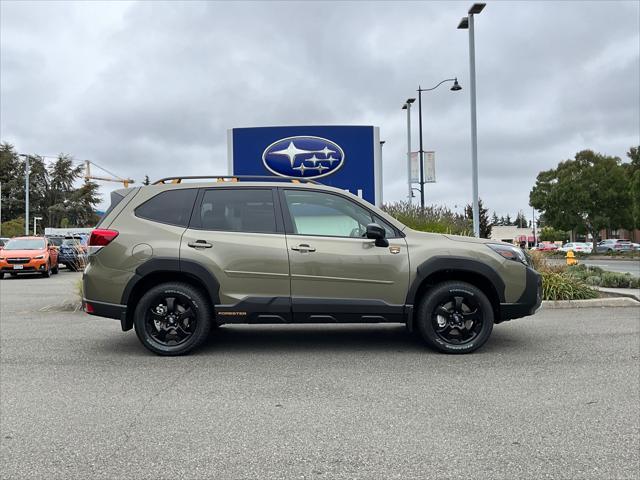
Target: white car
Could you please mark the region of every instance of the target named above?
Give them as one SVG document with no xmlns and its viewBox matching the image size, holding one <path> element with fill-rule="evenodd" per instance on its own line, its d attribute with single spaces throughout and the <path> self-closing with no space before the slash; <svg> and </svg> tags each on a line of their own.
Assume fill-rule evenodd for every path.
<svg viewBox="0 0 640 480">
<path fill-rule="evenodd" d="M 592 251 L 592 244 L 583 242 L 570 242 L 572 243 L 567 243 L 563 245 L 558 250 L 563 252 L 567 252 L 571 250 L 575 253 L 583 253 L 590 254 Z"/>
</svg>

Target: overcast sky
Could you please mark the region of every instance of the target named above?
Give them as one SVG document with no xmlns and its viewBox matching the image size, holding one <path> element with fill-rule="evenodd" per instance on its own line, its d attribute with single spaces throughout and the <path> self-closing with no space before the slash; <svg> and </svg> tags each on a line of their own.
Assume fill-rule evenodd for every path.
<svg viewBox="0 0 640 480">
<path fill-rule="evenodd" d="M 388 201 L 406 199 L 406 117 L 401 104 L 418 86 L 431 87 L 446 77 L 457 76 L 464 90 L 452 93 L 445 85 L 423 96 L 425 150 L 436 150 L 438 183 L 427 186 L 427 202 L 460 207 L 471 201 L 468 33 L 455 28 L 472 2 L 168 2 L 0 2 L 0 137 L 21 152 L 53 155 L 64 151 L 79 160 L 90 159 L 119 175 L 141 180 L 146 173 L 153 179 L 176 174 L 226 174 L 226 130 L 233 127 L 299 124 L 347 124 L 380 126 L 384 147 L 384 199 Z M 529 218 L 528 195 L 538 173 L 586 148 L 623 157 L 630 146 L 640 144 L 640 2 L 490 2 L 476 20 L 476 40 L 480 193 L 487 206 L 501 215 L 523 209 Z M 417 150 L 417 120 L 412 132 Z M 118 186 L 103 184 L 103 194 Z"/>
</svg>

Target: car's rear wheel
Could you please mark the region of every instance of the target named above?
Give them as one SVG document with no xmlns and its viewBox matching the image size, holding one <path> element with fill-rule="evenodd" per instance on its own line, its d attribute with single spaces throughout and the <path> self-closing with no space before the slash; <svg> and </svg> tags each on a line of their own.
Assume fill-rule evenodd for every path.
<svg viewBox="0 0 640 480">
<path fill-rule="evenodd" d="M 4 272 L 0 272 L 0 279 L 4 279 Z"/>
<path fill-rule="evenodd" d="M 213 315 L 211 305 L 203 294 L 197 289 L 188 284 L 171 282 L 159 285 L 146 292 L 137 304 L 134 315 L 134 323 L 136 334 L 144 346 L 152 352 L 162 355 L 180 355 L 190 352 L 202 344 L 206 340 L 210 330 Z"/>
<path fill-rule="evenodd" d="M 475 286 L 465 282 L 457 281 L 449 281 L 436 286 L 429 290 L 420 302 L 416 315 L 418 329 L 423 339 L 427 345 L 442 352 L 459 354 L 472 352 L 485 344 L 491 334 L 494 321 L 494 314 L 492 306 L 485 294 Z"/>
<path fill-rule="evenodd" d="M 58 274 L 59 272 L 59 265 L 56 263 L 54 267 L 52 268 L 51 273 L 54 274 Z"/>
<path fill-rule="evenodd" d="M 13 278 L 17 278 L 18 274 L 13 272 L 10 272 L 10 276 Z"/>
</svg>

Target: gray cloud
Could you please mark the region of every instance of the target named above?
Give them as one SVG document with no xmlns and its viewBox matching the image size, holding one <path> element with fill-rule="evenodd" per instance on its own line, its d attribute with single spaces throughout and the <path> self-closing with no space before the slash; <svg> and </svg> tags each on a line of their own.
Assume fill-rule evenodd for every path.
<svg viewBox="0 0 640 480">
<path fill-rule="evenodd" d="M 454 94 L 444 86 L 423 96 L 425 148 L 436 150 L 438 182 L 427 187 L 427 201 L 461 206 L 470 201 L 470 150 L 467 33 L 455 29 L 468 4 L 448 2 L 219 2 L 49 3 L 3 2 L 0 7 L 0 136 L 22 151 L 49 154 L 68 151 L 79 159 L 89 158 L 117 173 L 139 179 L 148 174 L 153 178 L 179 173 L 221 173 L 226 171 L 226 130 L 231 127 L 288 124 L 371 124 L 380 126 L 384 147 L 385 200 L 405 198 L 405 117 L 400 105 L 420 84 L 429 87 L 450 76 L 458 76 L 464 90 Z M 586 147 L 622 157 L 629 146 L 640 143 L 640 6 L 631 2 L 492 2 L 476 20 L 480 193 L 489 208 L 505 213 L 528 208 L 528 193 L 538 173 Z M 417 112 L 414 108 L 414 145 L 417 150 Z M 104 185 L 104 193 L 116 186 Z"/>
</svg>

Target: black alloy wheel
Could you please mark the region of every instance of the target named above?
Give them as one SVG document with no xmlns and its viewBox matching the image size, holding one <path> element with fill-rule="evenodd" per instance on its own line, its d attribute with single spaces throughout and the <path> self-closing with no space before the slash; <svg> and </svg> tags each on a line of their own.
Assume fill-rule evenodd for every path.
<svg viewBox="0 0 640 480">
<path fill-rule="evenodd" d="M 423 338 L 428 345 L 440 351 L 448 353 L 467 353 L 475 350 L 484 344 L 490 336 L 494 322 L 492 306 L 484 293 L 476 287 L 465 282 L 452 281 L 443 283 L 432 288 L 423 299 L 418 309 L 417 316 L 418 328 Z"/>
<path fill-rule="evenodd" d="M 154 287 L 143 296 L 136 307 L 134 321 L 137 336 L 146 348 L 161 355 L 178 355 L 186 353 L 197 347 L 206 339 L 210 329 L 211 317 L 211 308 L 209 303 L 201 292 L 190 285 L 179 283 L 168 283 Z"/>
</svg>

